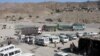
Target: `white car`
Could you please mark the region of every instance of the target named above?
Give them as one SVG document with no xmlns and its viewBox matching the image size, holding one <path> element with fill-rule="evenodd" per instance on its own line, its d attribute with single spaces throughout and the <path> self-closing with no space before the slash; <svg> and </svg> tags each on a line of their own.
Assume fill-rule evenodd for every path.
<svg viewBox="0 0 100 56">
<path fill-rule="evenodd" d="M 91 36 L 98 35 L 98 33 L 96 32 L 84 32 L 84 36 Z"/>
<path fill-rule="evenodd" d="M 62 52 L 58 52 L 54 55 L 57 56 L 69 56 L 69 54 L 67 53 Z"/>
<path fill-rule="evenodd" d="M 60 41 L 63 42 L 68 42 L 69 41 L 69 37 L 65 35 L 59 35 Z"/>
<path fill-rule="evenodd" d="M 76 33 L 78 37 L 82 37 L 84 34 L 80 32 L 78 32 Z"/>
<path fill-rule="evenodd" d="M 26 53 L 19 55 L 20 56 L 35 56 L 35 54 L 33 53 Z"/>
<path fill-rule="evenodd" d="M 91 32 L 91 35 L 97 35 L 99 33 L 95 32 Z"/>
</svg>

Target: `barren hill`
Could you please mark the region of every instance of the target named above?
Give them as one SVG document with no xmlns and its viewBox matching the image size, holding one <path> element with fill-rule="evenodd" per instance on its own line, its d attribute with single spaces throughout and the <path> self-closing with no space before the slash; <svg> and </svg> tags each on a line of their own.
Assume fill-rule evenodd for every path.
<svg viewBox="0 0 100 56">
<path fill-rule="evenodd" d="M 63 22 L 80 22 L 89 23 L 93 22 L 98 23 L 100 22 L 100 12 L 99 10 L 100 8 L 97 7 L 99 7 L 97 2 L 92 2 L 76 3 L 69 3 L 53 2 L 44 2 L 40 3 L 0 3 L 0 16 L 1 20 L 0 21 L 3 20 L 11 20 L 15 21 L 22 20 L 25 18 L 29 19 L 27 20 L 32 20 L 34 22 L 45 22 L 47 18 L 48 19 L 51 19 L 53 23 L 54 22 L 60 22 L 58 21 Z"/>
</svg>

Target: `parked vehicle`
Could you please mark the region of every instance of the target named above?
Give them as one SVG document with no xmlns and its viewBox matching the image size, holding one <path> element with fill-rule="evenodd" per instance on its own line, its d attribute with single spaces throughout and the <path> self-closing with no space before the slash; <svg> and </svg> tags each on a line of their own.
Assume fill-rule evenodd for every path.
<svg viewBox="0 0 100 56">
<path fill-rule="evenodd" d="M 98 32 L 91 32 L 91 35 L 98 35 Z"/>
<path fill-rule="evenodd" d="M 71 56 L 67 53 L 61 52 L 58 52 L 54 55 L 57 56 Z"/>
<path fill-rule="evenodd" d="M 59 43 L 60 41 L 60 40 L 59 36 L 55 35 L 52 35 L 50 36 L 49 37 L 50 40 L 53 44 L 54 42 Z"/>
<path fill-rule="evenodd" d="M 91 33 L 87 32 L 85 32 L 84 31 L 83 36 L 91 36 Z"/>
<path fill-rule="evenodd" d="M 67 34 L 67 35 L 71 41 L 71 38 L 73 40 L 77 39 L 77 36 L 74 34 Z"/>
<path fill-rule="evenodd" d="M 0 52 L 0 56 L 16 56 L 21 55 L 22 52 L 21 49 L 17 48 L 13 48 L 15 49 L 11 49 L 6 51 Z"/>
<path fill-rule="evenodd" d="M 49 37 L 50 42 L 52 43 L 57 42 L 57 43 L 60 42 L 60 39 L 58 35 L 48 34 L 43 34 L 43 36 L 45 36 Z"/>
<path fill-rule="evenodd" d="M 0 52 L 7 51 L 8 50 L 16 48 L 15 47 L 15 45 L 11 44 L 10 45 L 3 47 L 0 48 Z"/>
<path fill-rule="evenodd" d="M 82 37 L 84 34 L 80 32 L 77 32 L 76 35 L 78 37 Z"/>
<path fill-rule="evenodd" d="M 93 36 L 99 34 L 96 32 L 84 32 L 84 36 Z"/>
<path fill-rule="evenodd" d="M 48 36 L 38 36 L 37 38 L 36 36 L 35 43 L 37 44 L 46 46 L 50 43 L 49 38 Z"/>
<path fill-rule="evenodd" d="M 67 36 L 64 34 L 60 34 L 59 37 L 61 42 L 68 42 L 69 40 L 68 36 Z"/>
<path fill-rule="evenodd" d="M 19 55 L 20 56 L 35 56 L 35 54 L 31 53 L 26 53 Z"/>
</svg>

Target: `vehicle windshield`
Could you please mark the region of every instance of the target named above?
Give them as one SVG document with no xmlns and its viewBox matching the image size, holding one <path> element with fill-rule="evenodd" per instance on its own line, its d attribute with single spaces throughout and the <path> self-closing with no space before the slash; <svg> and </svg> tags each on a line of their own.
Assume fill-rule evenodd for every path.
<svg viewBox="0 0 100 56">
<path fill-rule="evenodd" d="M 67 35 L 65 38 L 64 36 L 64 39 L 68 39 Z"/>
<path fill-rule="evenodd" d="M 69 38 L 65 35 L 61 35 L 60 37 L 64 39 L 68 39 Z"/>
<path fill-rule="evenodd" d="M 75 37 L 77 36 L 72 34 L 72 35 L 70 36 Z"/>
<path fill-rule="evenodd" d="M 52 39 L 57 40 L 59 38 L 54 38 Z"/>
</svg>

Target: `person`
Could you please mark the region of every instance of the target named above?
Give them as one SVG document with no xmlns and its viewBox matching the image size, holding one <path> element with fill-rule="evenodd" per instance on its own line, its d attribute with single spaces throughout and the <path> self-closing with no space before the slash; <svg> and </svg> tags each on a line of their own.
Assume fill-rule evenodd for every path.
<svg viewBox="0 0 100 56">
<path fill-rule="evenodd" d="M 8 41 L 8 45 L 12 44 L 11 43 L 11 41 Z"/>
<path fill-rule="evenodd" d="M 0 47 L 3 47 L 4 45 L 2 43 Z"/>
<path fill-rule="evenodd" d="M 61 42 L 63 46 L 64 44 L 63 40 L 62 42 Z"/>
<path fill-rule="evenodd" d="M 72 42 L 70 45 L 70 51 L 73 52 Z"/>
<path fill-rule="evenodd" d="M 57 50 L 60 51 L 61 49 L 61 47 L 58 47 Z"/>
<path fill-rule="evenodd" d="M 56 44 L 57 44 L 55 40 L 54 45 L 55 49 L 56 48 Z"/>
</svg>

